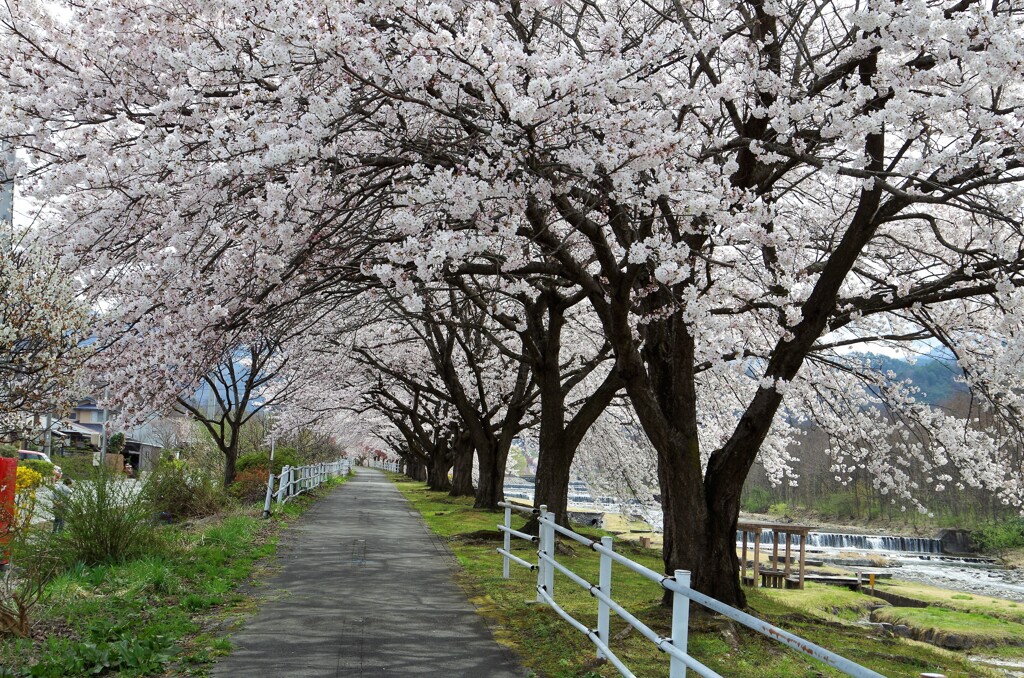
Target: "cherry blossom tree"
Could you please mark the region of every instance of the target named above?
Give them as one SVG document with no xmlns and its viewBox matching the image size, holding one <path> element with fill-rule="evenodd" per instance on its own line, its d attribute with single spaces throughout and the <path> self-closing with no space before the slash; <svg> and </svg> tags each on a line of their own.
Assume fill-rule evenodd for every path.
<svg viewBox="0 0 1024 678">
<path fill-rule="evenodd" d="M 109 0 L 88 5 L 12 0 L 0 14 L 0 134 L 25 158 L 18 175 L 40 203 L 94 299 L 116 298 L 104 342 L 144 339 L 157 368 L 175 360 L 175 371 L 197 370 L 202 348 L 313 299 L 314 309 L 350 294 L 350 285 L 374 278 L 395 291 L 415 313 L 432 302 L 420 286 L 461 272 L 553 276 L 581 289 L 596 314 L 639 422 L 656 452 L 665 526 L 665 570 L 691 569 L 697 589 L 741 605 L 734 538 L 740 490 L 753 462 L 787 450 L 789 414 L 830 419 L 851 464 L 867 466 L 904 496 L 914 489 L 898 482 L 900 453 L 961 467 L 1012 502 L 1022 494 L 1004 432 L 966 430 L 916 402 L 912 392 L 843 356 L 856 345 L 939 343 L 956 355 L 976 396 L 1008 426 L 1019 420 L 1022 238 L 1022 10 L 1011 3 L 938 0 L 822 5 L 795 0 L 635 3 L 613 1 L 419 2 L 166 2 Z M 819 398 L 866 383 L 881 384 L 909 430 L 930 432 L 890 454 L 870 444 L 878 419 L 865 411 L 843 423 Z M 433 326 L 423 331 L 479 454 L 496 436 L 477 420 L 447 347 L 480 351 L 476 338 Z"/>
<path fill-rule="evenodd" d="M 81 366 L 90 350 L 82 344 L 86 339 L 87 313 L 72 284 L 49 257 L 23 233 L 16 233 L 10 225 L 0 224 L 0 293 L 0 433 L 22 428 L 26 415 L 62 412 L 69 406 L 74 395 Z"/>
<path fill-rule="evenodd" d="M 224 458 L 224 487 L 230 485 L 235 480 L 237 459 L 243 427 L 266 407 L 283 398 L 292 384 L 293 374 L 286 371 L 288 357 L 279 340 L 266 337 L 256 337 L 242 347 L 225 353 L 221 362 L 201 377 L 199 396 L 192 393 L 177 395 L 177 403 L 180 410 L 189 414 L 205 429 Z"/>
<path fill-rule="evenodd" d="M 513 279 L 502 285 L 493 280 L 482 282 L 475 276 L 460 276 L 452 280 L 462 297 L 471 302 L 516 341 L 511 342 L 494 332 L 485 332 L 485 336 L 504 354 L 529 367 L 537 385 L 539 449 L 536 472 L 535 505 L 546 505 L 560 524 L 567 524 L 568 491 L 574 455 L 583 437 L 622 387 L 622 381 L 610 366 L 610 348 L 589 311 L 585 293 L 578 288 L 566 287 L 561 280 L 535 276 L 528 277 L 525 285 Z M 538 528 L 534 520 L 525 529 L 532 531 Z"/>
</svg>

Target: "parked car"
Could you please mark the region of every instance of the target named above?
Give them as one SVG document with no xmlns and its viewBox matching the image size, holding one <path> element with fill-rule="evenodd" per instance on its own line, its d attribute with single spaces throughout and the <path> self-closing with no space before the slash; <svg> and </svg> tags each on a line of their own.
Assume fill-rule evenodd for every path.
<svg viewBox="0 0 1024 678">
<path fill-rule="evenodd" d="M 62 471 L 61 467 L 53 463 L 49 456 L 42 452 L 27 450 L 18 450 L 18 456 L 19 460 L 30 460 L 43 461 L 53 465 L 53 475 L 55 480 L 60 480 L 62 476 Z"/>
</svg>

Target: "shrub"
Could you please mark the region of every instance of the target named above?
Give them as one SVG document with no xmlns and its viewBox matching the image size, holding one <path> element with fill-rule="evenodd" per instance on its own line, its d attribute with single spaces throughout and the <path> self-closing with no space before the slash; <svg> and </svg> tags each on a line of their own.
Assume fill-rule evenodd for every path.
<svg viewBox="0 0 1024 678">
<path fill-rule="evenodd" d="M 107 452 L 110 454 L 120 454 L 123 450 L 125 446 L 126 440 L 124 433 L 118 432 L 111 435 L 107 444 Z"/>
<path fill-rule="evenodd" d="M 0 444 L 0 458 L 17 458 L 18 447 L 7 444 Z"/>
<path fill-rule="evenodd" d="M 91 451 L 83 453 L 70 453 L 68 456 L 59 458 L 59 465 L 61 466 L 63 475 L 77 481 L 88 479 L 94 473 L 93 458 Z"/>
<path fill-rule="evenodd" d="M 34 608 L 46 598 L 48 585 L 56 575 L 57 563 L 49 553 L 38 547 L 39 539 L 35 539 L 36 531 L 31 528 L 36 505 L 36 491 L 43 478 L 31 469 L 19 466 L 16 473 L 15 494 L 15 508 L 13 516 L 4 508 L 0 506 L 0 519 L 6 525 L 3 534 L 2 555 L 14 563 L 15 575 L 0 576 L 0 634 L 10 634 L 21 637 L 29 637 Z"/>
<path fill-rule="evenodd" d="M 239 457 L 236 462 L 236 473 L 257 468 L 265 469 L 271 466 L 269 452 L 256 452 L 246 454 Z M 293 448 L 281 447 L 276 449 L 272 467 L 275 474 L 280 474 L 283 466 L 299 466 L 303 463 L 297 452 Z"/>
<path fill-rule="evenodd" d="M 850 491 L 842 491 L 840 492 L 835 492 L 821 499 L 815 507 L 822 515 L 830 518 L 841 519 L 854 519 L 858 517 L 858 504 L 855 500 L 854 494 Z"/>
<path fill-rule="evenodd" d="M 982 551 L 990 553 L 1000 553 L 1007 550 L 1024 548 L 1024 518 L 1016 518 L 997 523 L 987 524 L 974 531 L 971 535 Z"/>
<path fill-rule="evenodd" d="M 246 503 L 262 502 L 265 498 L 269 471 L 266 467 L 252 467 L 237 473 L 235 480 L 228 490 L 231 495 Z"/>
<path fill-rule="evenodd" d="M 153 510 L 163 518 L 169 521 L 200 517 L 214 514 L 223 508 L 226 497 L 218 483 L 208 474 L 191 466 L 185 461 L 164 458 L 147 479 L 146 490 Z"/>
<path fill-rule="evenodd" d="M 78 482 L 61 501 L 62 507 L 54 507 L 61 511 L 65 524 L 64 530 L 56 535 L 53 546 L 61 562 L 68 566 L 81 562 L 88 565 L 124 562 L 159 550 L 159 541 L 151 522 L 152 508 L 140 483 L 130 480 L 103 467 L 98 467 L 88 480 Z"/>
<path fill-rule="evenodd" d="M 18 465 L 16 471 L 15 494 L 19 495 L 27 491 L 32 492 L 42 485 L 44 478 L 43 474 L 28 466 L 24 465 Z"/>
<path fill-rule="evenodd" d="M 22 460 L 18 464 L 19 468 L 25 468 L 30 469 L 38 473 L 44 480 L 52 478 L 53 474 L 54 464 L 52 463 L 41 460 Z"/>
<path fill-rule="evenodd" d="M 777 516 L 786 516 L 788 508 L 787 504 L 783 502 L 772 504 L 772 505 L 768 507 L 767 511 L 770 515 Z"/>
<path fill-rule="evenodd" d="M 749 490 L 746 497 L 743 502 L 743 509 L 748 512 L 757 513 L 766 513 L 773 502 L 772 492 L 767 489 L 759 487 L 754 487 Z"/>
</svg>

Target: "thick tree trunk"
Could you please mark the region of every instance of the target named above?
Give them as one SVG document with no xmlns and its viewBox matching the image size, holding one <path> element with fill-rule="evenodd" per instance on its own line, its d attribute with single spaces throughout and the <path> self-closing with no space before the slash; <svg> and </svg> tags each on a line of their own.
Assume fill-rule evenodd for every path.
<svg viewBox="0 0 1024 678">
<path fill-rule="evenodd" d="M 561 525 L 567 525 L 567 503 L 568 487 L 571 477 L 571 467 L 576 449 L 564 444 L 563 440 L 545 440 L 542 434 L 540 441 L 540 450 L 538 458 L 534 506 L 539 507 L 546 504 L 548 511 L 555 514 L 555 520 Z"/>
<path fill-rule="evenodd" d="M 648 324 L 643 352 L 646 379 L 633 379 L 630 390 L 635 409 L 658 454 L 658 471 L 664 522 L 663 562 L 666 574 L 674 574 L 675 570 L 689 570 L 692 574 L 692 586 L 706 594 L 734 606 L 745 607 L 745 598 L 737 575 L 738 563 L 735 544 L 735 526 L 738 518 L 739 496 L 745 474 L 729 478 L 721 476 L 712 491 L 705 487 L 705 477 L 702 469 L 697 420 L 695 360 L 695 341 L 681 317 L 675 316 Z M 666 605 L 672 596 L 665 594 Z"/>
<path fill-rule="evenodd" d="M 406 464 L 405 475 L 414 480 L 419 481 L 427 481 L 427 467 L 418 460 L 410 458 L 406 460 Z"/>
<path fill-rule="evenodd" d="M 710 596 L 734 606 L 743 607 L 746 601 L 738 576 L 739 562 L 736 552 L 735 536 L 739 510 L 739 492 L 742 488 L 742 479 L 735 493 L 736 498 L 733 502 L 721 494 L 708 494 L 700 477 L 682 471 L 679 465 L 659 464 L 659 479 L 664 520 L 664 537 L 663 558 L 665 573 L 672 574 L 678 569 L 690 571 L 692 575 L 691 585 Z M 664 604 L 671 604 L 671 594 L 665 594 Z"/>
<path fill-rule="evenodd" d="M 452 457 L 449 453 L 449 448 L 445 445 L 434 450 L 431 456 L 431 463 L 428 472 L 428 477 L 427 481 L 429 489 L 436 491 L 448 492 L 451 488 L 451 483 L 448 475 L 449 471 L 452 467 Z"/>
<path fill-rule="evenodd" d="M 497 504 L 504 500 L 504 474 L 508 451 L 506 447 L 503 454 L 497 441 L 492 441 L 492 443 L 482 449 L 477 448 L 477 455 L 479 462 L 479 479 L 474 507 L 482 509 L 494 510 L 498 508 Z"/>
<path fill-rule="evenodd" d="M 453 463 L 453 475 L 450 496 L 474 496 L 474 491 L 472 473 L 474 453 L 474 449 L 467 437 L 460 437 L 455 444 Z"/>
</svg>

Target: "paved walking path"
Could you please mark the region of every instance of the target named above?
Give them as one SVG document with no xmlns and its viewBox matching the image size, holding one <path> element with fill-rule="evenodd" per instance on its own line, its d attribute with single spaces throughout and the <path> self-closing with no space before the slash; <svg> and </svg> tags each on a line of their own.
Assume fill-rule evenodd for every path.
<svg viewBox="0 0 1024 678">
<path fill-rule="evenodd" d="M 498 645 L 453 578 L 453 559 L 445 544 L 430 532 L 423 520 L 381 472 L 359 467 L 356 476 L 321 500 L 283 534 L 278 563 L 284 567 L 266 586 L 267 597 L 258 614 L 231 638 L 235 650 L 213 668 L 214 676 L 316 677 L 339 676 L 483 677 L 510 678 L 522 676 L 508 652 Z"/>
</svg>

